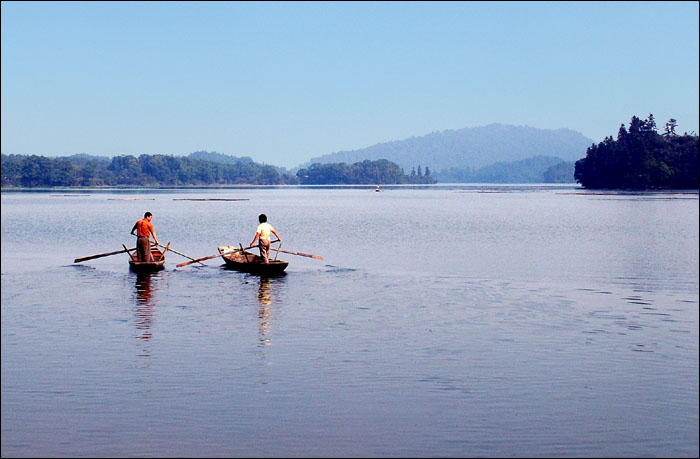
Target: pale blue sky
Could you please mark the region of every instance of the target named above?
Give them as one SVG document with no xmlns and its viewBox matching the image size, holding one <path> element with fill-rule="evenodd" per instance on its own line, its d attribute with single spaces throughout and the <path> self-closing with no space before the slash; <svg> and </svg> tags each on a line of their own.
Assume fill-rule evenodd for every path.
<svg viewBox="0 0 700 459">
<path fill-rule="evenodd" d="M 200 150 L 252 157 L 255 161 L 292 168 L 316 156 L 446 130 L 500 123 L 548 129 L 571 128 L 599 143 L 633 117 L 653 113 L 660 129 L 670 117 L 678 120 L 678 133 L 699 131 L 699 2 L 309 2 L 2 2 L 1 22 L 1 153 L 52 156 L 85 153 L 95 155 L 186 154 Z"/>
</svg>

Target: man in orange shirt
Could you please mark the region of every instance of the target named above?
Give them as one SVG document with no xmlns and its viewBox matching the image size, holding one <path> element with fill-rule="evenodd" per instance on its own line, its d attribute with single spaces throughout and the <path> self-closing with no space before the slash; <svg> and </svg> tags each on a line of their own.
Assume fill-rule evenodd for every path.
<svg viewBox="0 0 700 459">
<path fill-rule="evenodd" d="M 156 244 L 159 244 L 159 242 L 151 222 L 152 218 L 151 212 L 146 212 L 143 219 L 137 221 L 131 231 L 132 236 L 136 230 L 137 242 L 137 259 L 140 263 L 144 261 L 149 262 L 153 261 L 150 245 L 150 235 L 152 234 Z"/>
</svg>

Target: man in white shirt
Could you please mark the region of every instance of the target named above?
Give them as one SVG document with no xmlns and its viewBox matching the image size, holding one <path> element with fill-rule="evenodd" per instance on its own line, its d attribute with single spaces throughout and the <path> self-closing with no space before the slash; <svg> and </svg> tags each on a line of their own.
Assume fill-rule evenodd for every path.
<svg viewBox="0 0 700 459">
<path fill-rule="evenodd" d="M 282 240 L 277 232 L 267 221 L 267 216 L 264 214 L 260 214 L 258 218 L 259 222 L 254 239 L 250 244 L 250 247 L 254 247 L 255 242 L 259 240 L 259 247 L 261 256 L 263 259 L 264 263 L 269 264 L 269 252 L 271 241 L 271 233 L 275 235 L 280 242 Z"/>
</svg>

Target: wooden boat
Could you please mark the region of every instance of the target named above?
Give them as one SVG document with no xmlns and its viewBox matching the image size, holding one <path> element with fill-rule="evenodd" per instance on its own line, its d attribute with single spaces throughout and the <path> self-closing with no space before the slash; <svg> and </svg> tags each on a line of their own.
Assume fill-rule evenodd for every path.
<svg viewBox="0 0 700 459">
<path fill-rule="evenodd" d="M 154 261 L 150 262 L 141 262 L 137 261 L 136 256 L 129 252 L 130 257 L 129 262 L 130 269 L 137 272 L 151 272 L 158 271 L 164 269 L 165 259 L 165 252 L 167 249 L 162 252 L 155 247 L 151 247 L 151 251 Z"/>
<path fill-rule="evenodd" d="M 283 274 L 289 263 L 285 261 L 274 259 L 269 259 L 269 263 L 264 263 L 262 257 L 246 251 L 241 251 L 239 247 L 231 246 L 219 246 L 218 249 L 228 268 L 243 272 L 265 276 L 277 276 Z M 231 251 L 238 250 L 234 252 Z"/>
</svg>

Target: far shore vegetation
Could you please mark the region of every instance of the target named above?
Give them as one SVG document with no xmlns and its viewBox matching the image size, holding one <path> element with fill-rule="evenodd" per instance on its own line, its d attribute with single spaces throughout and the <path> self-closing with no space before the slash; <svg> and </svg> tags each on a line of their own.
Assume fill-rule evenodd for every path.
<svg viewBox="0 0 700 459">
<path fill-rule="evenodd" d="M 586 157 L 576 162 L 574 176 L 577 182 L 587 189 L 642 190 L 665 189 L 688 189 L 699 190 L 699 147 L 698 134 L 677 135 L 675 131 L 677 124 L 676 119 L 671 119 L 665 124 L 663 133 L 659 134 L 653 115 L 649 114 L 646 120 L 633 116 L 628 128 L 621 124 L 616 140 L 609 136 L 597 145 L 593 145 L 587 149 Z"/>
<path fill-rule="evenodd" d="M 385 159 L 359 161 L 354 163 L 315 163 L 300 169 L 294 175 L 283 168 L 257 163 L 248 157 L 235 157 L 212 152 L 195 152 L 187 156 L 153 155 L 101 157 L 82 154 L 52 158 L 34 155 L 1 154 L 0 168 L 2 188 L 133 187 L 216 187 L 238 185 L 359 185 L 434 184 L 438 182 L 428 166 L 417 165 L 407 173 L 395 163 Z M 696 133 L 678 135 L 675 131 L 677 120 L 669 119 L 660 135 L 652 114 L 645 120 L 633 116 L 628 128 L 621 124 L 616 140 L 610 137 L 586 150 L 585 156 L 574 164 L 547 157 L 536 157 L 510 163 L 496 163 L 476 171 L 464 169 L 459 177 L 466 182 L 499 183 L 529 182 L 568 183 L 578 182 L 585 189 L 641 190 L 669 189 L 699 190 L 699 141 Z"/>
<path fill-rule="evenodd" d="M 90 187 L 147 187 L 190 186 L 265 185 L 368 184 L 436 184 L 426 166 L 424 174 L 419 166 L 407 174 L 397 165 L 387 160 L 363 161 L 349 165 L 344 163 L 332 164 L 314 164 L 306 169 L 301 169 L 294 175 L 282 172 L 274 166 L 256 163 L 248 158 L 242 158 L 233 163 L 224 163 L 216 161 L 166 155 L 115 156 L 111 159 L 86 155 L 52 158 L 41 156 L 7 155 L 1 154 L 1 182 L 3 188 Z"/>
</svg>

